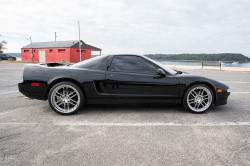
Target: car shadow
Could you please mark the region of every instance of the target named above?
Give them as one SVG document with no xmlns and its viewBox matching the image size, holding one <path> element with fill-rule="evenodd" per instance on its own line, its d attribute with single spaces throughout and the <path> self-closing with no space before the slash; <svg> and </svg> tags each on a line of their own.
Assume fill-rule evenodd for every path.
<svg viewBox="0 0 250 166">
<path fill-rule="evenodd" d="M 110 113 L 120 113 L 118 112 L 125 113 L 130 113 L 134 112 L 139 113 L 155 112 L 162 113 L 171 112 L 190 113 L 180 104 L 173 103 L 170 103 L 166 104 L 157 104 L 131 105 L 120 104 L 114 105 L 99 104 L 97 105 L 85 105 L 83 109 L 82 109 L 76 114 L 89 114 L 101 112 Z"/>
<path fill-rule="evenodd" d="M 202 115 L 198 114 L 192 113 L 187 110 L 179 103 L 169 103 L 165 104 L 147 104 L 139 105 L 141 104 L 136 104 L 130 105 L 132 104 L 112 104 L 114 105 L 106 104 L 90 104 L 84 105 L 84 107 L 79 111 L 75 114 L 72 115 L 84 115 L 89 114 L 87 115 L 94 114 L 101 114 L 105 113 L 106 114 L 119 113 L 123 114 L 138 113 L 174 113 L 187 114 Z M 223 114 L 229 111 L 229 107 L 228 105 L 222 106 L 216 106 L 212 105 L 210 109 L 202 114 L 219 114 Z M 47 102 L 44 106 L 44 110 L 47 110 L 48 112 L 52 111 L 52 110 Z"/>
</svg>

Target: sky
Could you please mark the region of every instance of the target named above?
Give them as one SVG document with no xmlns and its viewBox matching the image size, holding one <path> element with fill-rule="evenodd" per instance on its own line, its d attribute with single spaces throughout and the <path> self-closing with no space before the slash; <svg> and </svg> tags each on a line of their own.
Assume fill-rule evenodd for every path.
<svg viewBox="0 0 250 166">
<path fill-rule="evenodd" d="M 8 43 L 6 52 L 13 53 L 21 53 L 20 48 L 30 43 L 27 38 L 31 37 L 32 42 L 39 42 L 54 41 L 54 32 L 57 32 L 57 41 L 74 40 L 79 40 L 78 20 L 80 21 L 81 39 L 86 43 L 102 49 L 102 54 L 167 54 L 190 53 L 241 53 L 246 56 L 250 57 L 250 0 L 143 0 L 50 0 L 1 0 L 0 21 L 0 41 L 6 40 Z M 92 54 L 98 54 L 98 52 L 92 52 Z"/>
</svg>

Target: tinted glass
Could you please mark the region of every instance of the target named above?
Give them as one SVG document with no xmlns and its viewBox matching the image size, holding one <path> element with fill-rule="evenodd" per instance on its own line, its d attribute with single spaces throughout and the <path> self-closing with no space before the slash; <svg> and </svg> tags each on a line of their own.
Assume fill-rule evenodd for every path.
<svg viewBox="0 0 250 166">
<path fill-rule="evenodd" d="M 152 74 L 156 74 L 157 70 L 157 68 L 150 63 L 143 60 L 143 58 L 135 56 L 114 56 L 111 66 L 109 69 L 111 71 L 126 72 L 139 73 Z"/>
<path fill-rule="evenodd" d="M 81 68 L 96 70 L 99 66 L 105 59 L 107 56 L 96 56 L 98 57 L 91 58 L 87 60 L 85 60 L 81 62 L 77 63 L 73 65 L 72 66 L 72 67 Z"/>
<path fill-rule="evenodd" d="M 1 56 L 7 56 L 5 54 L 1 54 Z"/>
<path fill-rule="evenodd" d="M 144 58 L 148 60 L 157 65 L 166 71 L 170 74 L 174 74 L 173 75 L 177 73 L 176 71 L 167 67 L 167 66 L 160 63 L 149 58 L 144 56 Z"/>
</svg>

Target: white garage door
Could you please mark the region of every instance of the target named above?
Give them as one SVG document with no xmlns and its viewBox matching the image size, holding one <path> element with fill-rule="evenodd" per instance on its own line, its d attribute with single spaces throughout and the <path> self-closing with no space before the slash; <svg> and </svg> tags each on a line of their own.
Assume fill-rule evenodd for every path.
<svg viewBox="0 0 250 166">
<path fill-rule="evenodd" d="M 41 63 L 45 63 L 46 61 L 45 51 L 43 50 L 41 51 L 39 51 L 39 62 Z"/>
</svg>

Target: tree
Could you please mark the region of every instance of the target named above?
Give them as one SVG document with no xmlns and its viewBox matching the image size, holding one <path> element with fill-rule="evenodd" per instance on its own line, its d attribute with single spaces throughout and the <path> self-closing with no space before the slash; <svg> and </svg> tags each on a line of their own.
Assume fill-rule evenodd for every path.
<svg viewBox="0 0 250 166">
<path fill-rule="evenodd" d="M 3 53 L 3 50 L 8 48 L 5 47 L 3 46 L 7 44 L 8 43 L 4 40 L 0 42 L 0 53 Z"/>
<path fill-rule="evenodd" d="M 199 54 L 189 54 L 185 53 L 183 54 L 148 54 L 144 55 L 152 59 L 159 60 L 167 60 L 165 61 L 172 60 L 180 61 L 185 60 L 203 61 L 229 61 L 246 62 L 250 62 L 250 58 L 247 57 L 242 54 L 238 53 L 223 53 L 207 54 L 203 53 Z"/>
</svg>

